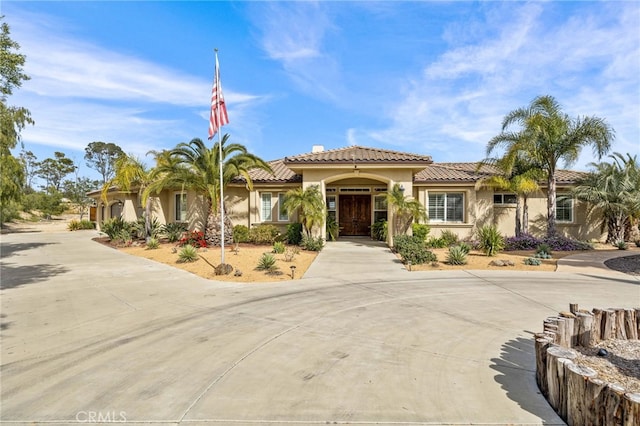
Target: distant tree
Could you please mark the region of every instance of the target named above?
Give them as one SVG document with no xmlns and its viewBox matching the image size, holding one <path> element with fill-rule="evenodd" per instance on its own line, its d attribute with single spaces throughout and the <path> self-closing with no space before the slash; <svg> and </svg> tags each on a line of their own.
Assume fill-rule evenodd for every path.
<svg viewBox="0 0 640 426">
<path fill-rule="evenodd" d="M 33 191 L 33 180 L 37 175 L 38 170 L 39 166 L 36 155 L 31 151 L 26 151 L 22 150 L 20 154 L 20 158 L 23 164 L 26 187 L 25 190 L 28 191 Z"/>
<path fill-rule="evenodd" d="M 64 197 L 68 198 L 77 208 L 80 216 L 80 220 L 82 220 L 89 206 L 93 204 L 94 200 L 88 197 L 87 193 L 96 190 L 100 188 L 100 182 L 96 180 L 92 180 L 87 177 L 80 177 L 76 175 L 74 180 L 65 180 L 62 185 Z"/>
<path fill-rule="evenodd" d="M 521 152 L 525 153 L 533 163 L 545 173 L 547 182 L 547 236 L 554 236 L 556 232 L 556 172 L 561 161 L 567 167 L 575 163 L 583 147 L 591 145 L 595 156 L 599 159 L 609 151 L 614 135 L 614 131 L 605 120 L 598 117 L 571 117 L 562 111 L 558 102 L 551 96 L 539 96 L 532 101 L 529 106 L 516 109 L 505 116 L 502 123 L 502 132 L 490 140 L 487 146 L 487 158 L 499 145 L 505 148 L 505 157 L 511 157 Z M 515 131 L 511 130 L 513 126 L 517 126 Z"/>
<path fill-rule="evenodd" d="M 84 158 L 88 167 L 97 171 L 102 177 L 102 183 L 103 185 L 113 178 L 115 171 L 116 160 L 125 154 L 119 146 L 113 143 L 107 143 L 99 141 L 95 141 L 88 144 L 85 150 Z"/>
<path fill-rule="evenodd" d="M 66 157 L 64 153 L 55 151 L 54 154 L 54 158 L 48 158 L 39 163 L 37 175 L 45 180 L 45 189 L 52 187 L 57 191 L 61 190 L 63 180 L 68 175 L 76 170 L 76 167 L 72 159 Z"/>
<path fill-rule="evenodd" d="M 20 161 L 12 155 L 11 149 L 15 148 L 20 139 L 20 133 L 27 124 L 33 124 L 30 113 L 26 108 L 7 105 L 7 100 L 15 88 L 19 88 L 23 82 L 30 79 L 23 71 L 26 56 L 17 53 L 20 47 L 18 43 L 11 39 L 9 25 L 2 21 L 0 29 L 0 137 L 0 220 L 4 221 L 7 216 L 4 212 L 5 208 L 19 200 L 22 194 L 24 185 L 24 170 Z M 4 16 L 0 16 L 0 20 L 4 20 Z"/>
</svg>

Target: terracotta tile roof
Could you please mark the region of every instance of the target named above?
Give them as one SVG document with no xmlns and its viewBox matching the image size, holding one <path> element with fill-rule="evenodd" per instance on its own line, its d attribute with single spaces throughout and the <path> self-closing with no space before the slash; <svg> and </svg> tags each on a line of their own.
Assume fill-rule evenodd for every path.
<svg viewBox="0 0 640 426">
<path fill-rule="evenodd" d="M 303 154 L 284 158 L 284 165 L 315 164 L 346 164 L 354 162 L 361 163 L 394 164 L 400 163 L 413 164 L 422 164 L 426 165 L 432 163 L 432 158 L 428 156 L 388 150 L 358 146 L 351 146 L 343 148 L 330 150 L 319 152 Z"/>
<path fill-rule="evenodd" d="M 254 183 L 293 183 L 302 182 L 302 176 L 295 173 L 285 165 L 282 159 L 281 159 L 268 162 L 273 171 L 273 174 L 260 169 L 254 169 L 249 172 L 251 178 Z M 240 182 L 244 182 L 244 178 L 239 177 L 234 181 Z"/>
<path fill-rule="evenodd" d="M 585 172 L 570 170 L 566 170 L 562 169 L 556 171 L 556 179 L 557 183 L 562 183 L 571 184 L 575 183 L 579 180 L 587 176 L 589 173 Z"/>
<path fill-rule="evenodd" d="M 496 173 L 495 168 L 485 165 L 479 171 L 475 171 L 478 163 L 435 163 L 428 166 L 424 169 L 416 174 L 414 178 L 414 183 L 443 182 L 473 182 Z"/>
</svg>

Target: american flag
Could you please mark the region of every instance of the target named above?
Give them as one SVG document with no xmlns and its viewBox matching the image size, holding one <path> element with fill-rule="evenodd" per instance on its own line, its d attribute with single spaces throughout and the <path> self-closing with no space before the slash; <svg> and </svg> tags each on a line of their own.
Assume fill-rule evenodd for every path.
<svg viewBox="0 0 640 426">
<path fill-rule="evenodd" d="M 208 139 L 211 140 L 217 132 L 219 128 L 229 123 L 229 121 L 221 85 L 220 79 L 218 58 L 216 54 L 216 60 L 214 84 L 213 84 L 211 100 L 211 107 Z"/>
</svg>

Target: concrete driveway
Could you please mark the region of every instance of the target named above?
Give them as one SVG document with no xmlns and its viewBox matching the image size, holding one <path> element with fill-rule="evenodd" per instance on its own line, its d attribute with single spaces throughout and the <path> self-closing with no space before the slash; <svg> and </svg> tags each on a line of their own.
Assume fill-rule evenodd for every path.
<svg viewBox="0 0 640 426">
<path fill-rule="evenodd" d="M 238 285 L 204 280 L 183 271 L 130 256 L 90 241 L 94 232 L 6 234 L 2 236 L 2 302 L 1 419 L 3 424 L 108 422 L 158 424 L 417 424 L 563 424 L 539 393 L 535 384 L 532 333 L 540 330 L 542 320 L 575 302 L 586 308 L 606 306 L 631 307 L 640 303 L 640 282 L 623 274 L 523 273 L 478 271 L 411 273 L 404 271 L 384 247 L 366 246 L 354 251 L 356 242 L 337 243 L 326 248 L 304 280 L 272 284 Z"/>
</svg>

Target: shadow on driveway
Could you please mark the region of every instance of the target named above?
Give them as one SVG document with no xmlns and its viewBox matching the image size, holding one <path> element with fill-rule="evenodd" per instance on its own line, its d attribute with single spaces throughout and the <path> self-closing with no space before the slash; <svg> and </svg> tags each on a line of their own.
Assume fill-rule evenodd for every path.
<svg viewBox="0 0 640 426">
<path fill-rule="evenodd" d="M 506 392 L 507 397 L 514 401 L 525 410 L 539 417 L 545 425 L 561 425 L 565 424 L 557 415 L 542 395 L 536 383 L 535 376 L 535 356 L 533 339 L 518 337 L 507 342 L 502 345 L 500 358 L 493 358 L 491 368 L 499 373 L 493 378 Z"/>
<path fill-rule="evenodd" d="M 45 246 L 60 243 L 51 243 L 33 242 L 28 243 L 4 243 L 0 244 L 0 257 L 3 259 L 13 256 L 17 252 L 29 250 Z"/>
<path fill-rule="evenodd" d="M 68 268 L 58 265 L 44 264 L 21 266 L 17 266 L 13 264 L 3 263 L 0 267 L 0 275 L 2 279 L 0 283 L 0 289 L 4 290 L 19 287 L 25 285 L 37 283 L 49 278 L 54 275 L 58 275 L 69 272 Z"/>
</svg>

